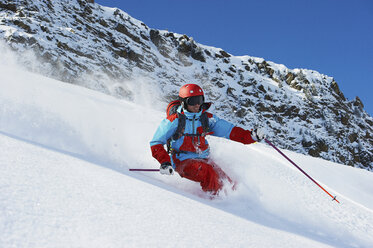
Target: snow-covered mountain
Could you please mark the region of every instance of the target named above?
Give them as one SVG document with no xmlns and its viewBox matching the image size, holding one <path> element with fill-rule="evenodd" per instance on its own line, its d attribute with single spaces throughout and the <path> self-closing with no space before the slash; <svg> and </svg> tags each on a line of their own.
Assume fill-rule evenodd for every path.
<svg viewBox="0 0 373 248">
<path fill-rule="evenodd" d="M 160 110 L 164 108 L 166 102 L 175 97 L 180 86 L 186 83 L 198 83 L 205 89 L 208 100 L 213 101 L 214 111 L 219 115 L 247 128 L 259 125 L 266 127 L 269 135 L 280 147 L 360 168 L 373 169 L 373 118 L 364 111 L 363 103 L 359 99 L 347 100 L 332 77 L 308 69 L 290 69 L 283 65 L 250 56 L 234 56 L 221 49 L 200 44 L 186 35 L 153 29 L 119 9 L 103 7 L 91 1 L 82 0 L 56 1 L 41 0 L 35 1 L 28 0 L 6 1 L 0 0 L 0 36 L 3 41 L 20 55 L 19 59 L 31 70 L 56 79 L 84 86 L 117 97 L 135 101 L 137 91 L 155 91 L 146 101 L 153 102 L 163 101 L 164 105 L 151 106 Z M 39 59 L 38 63 L 29 63 L 30 59 L 29 53 Z"/>
<path fill-rule="evenodd" d="M 139 104 L 21 70 L 14 63 L 13 57 L 9 51 L 3 49 L 0 58 L 0 176 L 0 247 L 101 247 L 301 247 L 373 247 L 373 173 L 366 170 L 349 167 L 285 150 L 284 152 L 339 200 L 339 205 L 269 146 L 259 143 L 245 146 L 225 139 L 208 137 L 212 148 L 212 158 L 238 183 L 236 191 L 230 191 L 212 200 L 201 190 L 199 185 L 177 175 L 164 176 L 159 173 L 130 173 L 127 168 L 158 168 L 159 164 L 151 155 L 149 141 L 158 125 L 165 115 L 164 111 L 155 111 L 148 106 L 142 104 L 147 96 L 136 93 L 135 98 Z"/>
</svg>

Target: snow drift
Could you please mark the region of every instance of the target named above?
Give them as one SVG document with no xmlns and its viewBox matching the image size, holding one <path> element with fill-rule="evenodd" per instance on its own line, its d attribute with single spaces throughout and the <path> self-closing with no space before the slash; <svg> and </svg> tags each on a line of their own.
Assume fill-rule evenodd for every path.
<svg viewBox="0 0 373 248">
<path fill-rule="evenodd" d="M 178 176 L 163 176 L 157 173 L 130 173 L 127 168 L 158 168 L 157 162 L 150 156 L 149 141 L 165 113 L 153 109 L 151 105 L 141 106 L 135 103 L 116 99 L 107 95 L 20 70 L 9 59 L 0 61 L 0 168 L 0 247 L 172 247 L 177 246 L 212 247 L 373 247 L 373 173 L 288 151 L 283 151 L 328 190 L 337 196 L 341 204 L 335 202 L 278 154 L 275 150 L 264 144 L 243 145 L 219 138 L 210 138 L 213 159 L 233 178 L 239 182 L 238 188 L 211 201 L 200 189 L 199 185 Z"/>
</svg>

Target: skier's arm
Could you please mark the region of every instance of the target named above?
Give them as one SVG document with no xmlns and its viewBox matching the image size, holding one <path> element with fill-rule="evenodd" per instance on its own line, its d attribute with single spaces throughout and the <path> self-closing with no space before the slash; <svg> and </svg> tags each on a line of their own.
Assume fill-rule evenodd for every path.
<svg viewBox="0 0 373 248">
<path fill-rule="evenodd" d="M 170 157 L 166 150 L 165 150 L 163 145 L 159 144 L 151 146 L 152 156 L 161 164 L 163 164 L 167 162 L 170 163 L 171 161 Z"/>
<path fill-rule="evenodd" d="M 214 115 L 213 117 L 209 119 L 210 127 L 210 129 L 214 132 L 213 135 L 216 136 L 226 138 L 238 142 L 245 144 L 250 144 L 255 142 L 255 141 L 252 137 L 251 132 L 242 128 L 235 126 L 231 123 L 225 120 L 221 119 Z"/>
<path fill-rule="evenodd" d="M 164 146 L 175 131 L 177 127 L 177 119 L 172 122 L 168 119 L 164 119 L 159 126 L 155 133 L 151 142 L 150 143 L 152 155 L 160 164 L 163 164 L 167 162 L 170 163 L 170 157 L 166 150 L 165 150 Z"/>
<path fill-rule="evenodd" d="M 232 130 L 230 134 L 230 138 L 231 140 L 245 144 L 250 144 L 256 142 L 253 138 L 251 134 L 251 131 L 235 126 Z"/>
</svg>

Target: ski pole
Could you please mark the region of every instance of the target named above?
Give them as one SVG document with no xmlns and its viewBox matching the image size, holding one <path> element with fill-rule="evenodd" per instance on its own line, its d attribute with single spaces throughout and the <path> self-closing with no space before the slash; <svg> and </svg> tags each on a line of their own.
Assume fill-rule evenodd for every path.
<svg viewBox="0 0 373 248">
<path fill-rule="evenodd" d="M 142 169 L 134 168 L 130 168 L 129 171 L 138 171 L 153 172 L 159 172 L 159 169 Z"/>
<path fill-rule="evenodd" d="M 318 183 L 303 170 L 297 165 L 289 158 L 282 152 L 269 141 L 268 140 L 264 138 L 265 142 L 271 146 L 285 158 L 291 163 L 305 175 L 318 186 L 331 197 L 337 202 L 340 203 L 336 198 L 336 196 L 333 196 Z"/>
</svg>

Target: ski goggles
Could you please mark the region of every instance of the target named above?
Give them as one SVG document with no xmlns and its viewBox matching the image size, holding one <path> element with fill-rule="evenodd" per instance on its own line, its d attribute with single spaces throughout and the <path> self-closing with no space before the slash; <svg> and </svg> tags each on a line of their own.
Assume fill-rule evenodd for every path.
<svg viewBox="0 0 373 248">
<path fill-rule="evenodd" d="M 202 105 L 204 101 L 204 96 L 200 95 L 201 96 L 194 96 L 187 98 L 186 102 L 187 104 L 188 105 L 193 106 L 199 104 L 197 105 Z"/>
</svg>

